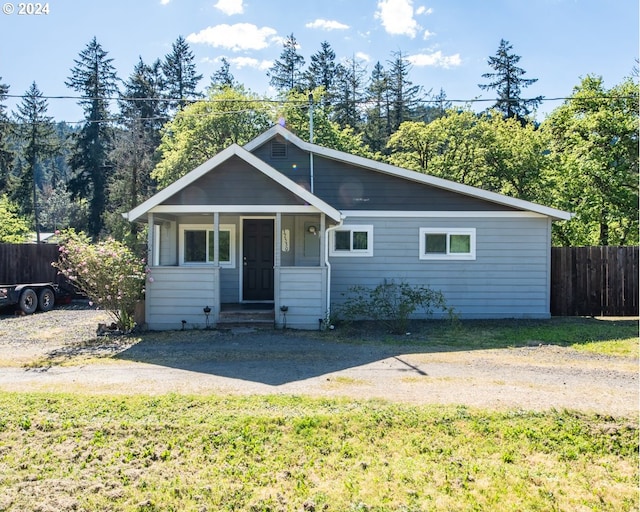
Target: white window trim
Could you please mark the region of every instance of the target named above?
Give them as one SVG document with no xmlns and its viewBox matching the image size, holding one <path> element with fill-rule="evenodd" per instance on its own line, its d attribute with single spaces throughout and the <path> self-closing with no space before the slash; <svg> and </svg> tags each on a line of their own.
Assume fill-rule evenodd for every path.
<svg viewBox="0 0 640 512">
<path fill-rule="evenodd" d="M 214 232 L 214 225 L 196 224 L 181 224 L 179 231 L 179 266 L 194 266 L 213 265 L 214 261 L 196 262 L 184 262 L 184 231 L 199 231 Z M 229 254 L 230 258 L 229 262 L 220 261 L 219 266 L 223 268 L 236 268 L 236 226 L 233 224 L 219 224 L 219 231 L 230 231 L 230 250 Z M 206 246 L 208 251 L 208 235 L 207 233 L 207 242 Z"/>
<path fill-rule="evenodd" d="M 329 255 L 336 257 L 373 257 L 373 246 L 374 242 L 373 235 L 373 225 L 345 225 L 333 231 L 330 240 Z M 347 231 L 351 232 L 350 241 L 350 246 L 353 247 L 353 232 L 367 232 L 367 250 L 355 250 L 352 248 L 349 250 L 335 250 L 335 233 Z"/>
<path fill-rule="evenodd" d="M 476 228 L 429 227 L 427 228 L 419 228 L 419 260 L 476 260 Z M 425 234 L 447 234 L 447 239 L 446 253 L 434 253 L 426 254 Z M 453 234 L 461 234 L 470 236 L 470 253 L 449 253 L 449 237 Z"/>
</svg>

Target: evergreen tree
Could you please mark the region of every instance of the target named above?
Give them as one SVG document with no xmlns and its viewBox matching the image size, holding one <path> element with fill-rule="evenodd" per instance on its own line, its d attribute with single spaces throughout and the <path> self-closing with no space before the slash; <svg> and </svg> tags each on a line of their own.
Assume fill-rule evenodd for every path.
<svg viewBox="0 0 640 512">
<path fill-rule="evenodd" d="M 110 154 L 110 159 L 113 163 L 114 171 L 108 183 L 108 205 L 105 215 L 105 225 L 109 233 L 121 240 L 127 239 L 131 233 L 131 228 L 136 229 L 136 225 L 131 225 L 122 218 L 120 212 L 132 209 L 152 195 L 155 190 L 154 182 L 149 175 L 157 162 L 154 154 L 160 142 L 160 130 L 167 119 L 167 102 L 162 99 L 164 82 L 159 59 L 150 66 L 140 58 L 128 80 L 124 83 L 124 92 L 120 100 L 121 120 L 124 128 L 115 133 L 113 148 Z M 130 242 L 135 242 L 135 233 Z"/>
<path fill-rule="evenodd" d="M 220 69 L 212 74 L 211 79 L 210 89 L 217 90 L 223 89 L 229 87 L 233 88 L 236 84 L 235 78 L 230 71 L 230 65 L 226 58 L 222 57 L 221 60 L 222 65 L 221 65 Z"/>
<path fill-rule="evenodd" d="M 366 101 L 369 106 L 366 111 L 366 122 L 364 130 L 364 137 L 366 142 L 373 151 L 380 152 L 385 149 L 391 130 L 389 88 L 389 78 L 381 63 L 377 62 L 373 68 L 368 86 L 366 92 Z"/>
<path fill-rule="evenodd" d="M 270 84 L 282 94 L 286 95 L 291 91 L 303 91 L 305 87 L 303 80 L 304 78 L 302 69 L 305 63 L 304 57 L 297 52 L 298 44 L 292 32 L 287 38 L 283 44 L 283 51 L 279 58 L 269 70 L 267 74 L 270 79 Z"/>
<path fill-rule="evenodd" d="M 55 132 L 52 118 L 46 115 L 48 107 L 47 101 L 43 97 L 35 82 L 34 82 L 25 94 L 21 103 L 17 107 L 17 113 L 15 113 L 17 134 L 24 142 L 22 149 L 22 158 L 24 164 L 17 186 L 12 195 L 14 199 L 20 206 L 24 214 L 33 212 L 38 243 L 40 240 L 40 232 L 38 190 L 42 188 L 42 177 L 37 176 L 37 166 L 42 157 L 50 157 L 56 150 L 54 139 Z"/>
<path fill-rule="evenodd" d="M 119 101 L 122 123 L 130 130 L 135 123 L 137 129 L 141 130 L 152 144 L 158 145 L 160 140 L 160 130 L 163 124 L 168 120 L 167 109 L 167 102 L 162 98 L 165 85 L 161 63 L 158 59 L 150 66 L 145 64 L 140 58 L 128 80 L 124 83 L 124 91 Z"/>
<path fill-rule="evenodd" d="M 336 75 L 335 53 L 328 42 L 325 41 L 321 43 L 321 48 L 318 52 L 311 56 L 310 63 L 305 75 L 308 90 L 313 90 L 319 87 L 324 87 L 326 93 L 323 98 L 323 105 L 326 106 L 331 102 L 331 95 Z"/>
<path fill-rule="evenodd" d="M 364 70 L 354 57 L 345 62 L 345 64 L 337 64 L 335 73 L 336 77 L 333 91 L 330 91 L 333 98 L 334 120 L 343 128 L 349 126 L 360 131 L 362 127 L 362 114 L 360 106 L 363 100 L 364 94 L 362 89 L 363 85 Z"/>
<path fill-rule="evenodd" d="M 9 85 L 0 82 L 0 194 L 5 191 L 10 177 L 11 166 L 14 156 L 9 144 L 9 138 L 11 130 L 11 124 L 6 112 L 6 107 L 3 103 L 6 99 L 9 92 Z"/>
<path fill-rule="evenodd" d="M 203 76 L 197 74 L 196 67 L 194 62 L 195 58 L 188 44 L 182 36 L 179 36 L 176 41 L 172 46 L 172 51 L 165 56 L 162 66 L 166 81 L 166 93 L 170 101 L 171 108 L 181 109 L 192 100 L 203 96 L 197 92 L 197 85 Z"/>
<path fill-rule="evenodd" d="M 492 108 L 499 111 L 506 118 L 515 117 L 522 122 L 542 101 L 542 96 L 530 99 L 521 99 L 521 90 L 535 83 L 538 79 L 526 79 L 522 77 L 527 73 L 517 65 L 521 58 L 520 56 L 510 53 L 513 47 L 508 41 L 502 39 L 495 56 L 489 57 L 488 64 L 496 72 L 486 73 L 481 76 L 490 80 L 489 84 L 477 84 L 483 90 L 495 90 L 498 97 Z"/>
<path fill-rule="evenodd" d="M 404 121 L 416 120 L 419 116 L 417 112 L 419 104 L 421 92 L 421 87 L 413 84 L 408 80 L 408 76 L 411 69 L 410 63 L 404 58 L 401 52 L 394 52 L 392 61 L 389 61 L 390 67 L 388 74 L 388 84 L 391 103 L 389 116 L 390 120 L 390 131 L 389 135 L 397 130 Z"/>
<path fill-rule="evenodd" d="M 112 145 L 113 133 L 107 123 L 109 114 L 109 98 L 117 93 L 117 78 L 111 59 L 94 37 L 76 60 L 66 85 L 83 95 L 79 103 L 84 109 L 86 121 L 80 132 L 74 135 L 72 153 L 69 161 L 73 174 L 68 186 L 73 197 L 88 198 L 90 207 L 89 233 L 96 238 L 101 232 L 103 225 L 103 214 L 105 207 L 108 176 L 112 167 L 107 158 Z"/>
</svg>

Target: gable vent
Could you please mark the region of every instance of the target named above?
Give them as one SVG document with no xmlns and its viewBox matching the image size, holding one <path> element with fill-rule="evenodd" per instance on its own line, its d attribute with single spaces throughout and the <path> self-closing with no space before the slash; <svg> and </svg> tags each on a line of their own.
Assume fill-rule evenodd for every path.
<svg viewBox="0 0 640 512">
<path fill-rule="evenodd" d="M 277 141 L 271 141 L 271 158 L 287 158 L 287 147 L 286 143 Z"/>
</svg>

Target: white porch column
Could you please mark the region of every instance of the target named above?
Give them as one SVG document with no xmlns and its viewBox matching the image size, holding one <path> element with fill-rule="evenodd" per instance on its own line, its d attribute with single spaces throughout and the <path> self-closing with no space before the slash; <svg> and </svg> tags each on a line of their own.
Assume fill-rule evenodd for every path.
<svg viewBox="0 0 640 512">
<path fill-rule="evenodd" d="M 320 266 L 323 266 L 323 258 L 325 251 L 324 246 L 325 242 L 325 238 L 326 218 L 324 213 L 321 213 L 320 220 L 320 229 L 319 233 L 320 241 L 319 239 L 320 245 Z"/>
<path fill-rule="evenodd" d="M 219 266 L 219 212 L 214 212 L 214 217 L 213 222 L 214 226 L 214 260 L 213 262 L 214 266 Z"/>
<path fill-rule="evenodd" d="M 153 250 L 155 246 L 154 241 L 155 234 L 154 217 L 153 213 L 149 212 L 147 215 L 148 219 L 148 228 L 147 251 L 147 256 L 146 261 L 149 266 L 156 265 L 157 258 Z"/>
<path fill-rule="evenodd" d="M 279 268 L 281 265 L 281 252 L 282 224 L 281 213 L 277 211 L 275 221 L 275 241 L 274 267 Z"/>
</svg>

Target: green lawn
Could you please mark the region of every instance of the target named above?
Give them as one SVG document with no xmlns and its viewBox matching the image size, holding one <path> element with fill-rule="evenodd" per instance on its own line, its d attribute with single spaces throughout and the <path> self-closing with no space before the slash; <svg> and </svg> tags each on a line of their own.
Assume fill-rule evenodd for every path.
<svg viewBox="0 0 640 512">
<path fill-rule="evenodd" d="M 245 510 L 369 511 L 470 510 L 513 511 L 589 510 L 638 511 L 638 434 L 635 418 L 613 418 L 567 411 L 529 412 L 524 411 L 492 412 L 461 407 L 419 407 L 370 401 L 322 400 L 292 397 L 237 397 L 139 396 L 119 397 L 0 393 L 0 510 L 161 510 L 192 511 Z"/>
</svg>

